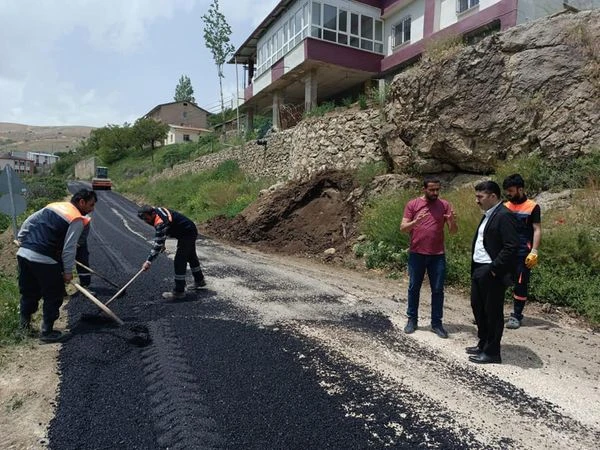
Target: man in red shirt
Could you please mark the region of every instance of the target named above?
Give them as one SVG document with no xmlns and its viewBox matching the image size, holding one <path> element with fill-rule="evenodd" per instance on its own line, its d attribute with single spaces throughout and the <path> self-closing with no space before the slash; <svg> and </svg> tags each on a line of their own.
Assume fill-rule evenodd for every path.
<svg viewBox="0 0 600 450">
<path fill-rule="evenodd" d="M 400 227 L 400 231 L 410 233 L 410 243 L 408 264 L 409 280 L 407 313 L 408 321 L 404 331 L 408 334 L 413 333 L 418 325 L 418 310 L 421 287 L 426 271 L 429 277 L 432 295 L 431 302 L 431 328 L 440 338 L 447 338 L 448 334 L 442 324 L 446 264 L 444 242 L 444 225 L 446 224 L 450 234 L 455 234 L 458 230 L 452 205 L 445 200 L 439 199 L 440 187 L 440 180 L 433 177 L 425 177 L 423 184 L 423 195 L 409 201 L 405 207 L 402 221 Z"/>
</svg>

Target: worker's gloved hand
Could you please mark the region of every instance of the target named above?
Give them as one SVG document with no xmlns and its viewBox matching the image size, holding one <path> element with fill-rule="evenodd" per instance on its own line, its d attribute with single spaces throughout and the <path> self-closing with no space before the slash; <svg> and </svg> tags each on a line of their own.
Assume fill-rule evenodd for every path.
<svg viewBox="0 0 600 450">
<path fill-rule="evenodd" d="M 538 257 L 537 252 L 531 251 L 533 252 L 529 253 L 525 260 L 525 264 L 528 269 L 532 269 L 534 267 L 538 264 Z"/>
<path fill-rule="evenodd" d="M 63 273 L 63 279 L 65 284 L 66 284 L 70 283 L 73 279 L 73 274 L 71 273 Z"/>
<path fill-rule="evenodd" d="M 151 262 L 149 261 L 145 261 L 142 266 L 142 269 L 145 271 L 149 270 L 151 266 Z"/>
</svg>

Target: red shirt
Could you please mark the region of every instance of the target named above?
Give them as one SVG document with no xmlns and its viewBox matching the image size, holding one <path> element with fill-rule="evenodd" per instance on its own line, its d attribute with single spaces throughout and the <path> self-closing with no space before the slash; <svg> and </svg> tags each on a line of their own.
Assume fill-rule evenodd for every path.
<svg viewBox="0 0 600 450">
<path fill-rule="evenodd" d="M 438 199 L 434 201 L 429 201 L 421 197 L 409 201 L 405 207 L 404 212 L 404 217 L 410 221 L 414 220 L 421 210 L 427 210 L 430 214 L 421 222 L 413 227 L 410 233 L 410 252 L 428 255 L 440 255 L 445 253 L 444 242 L 444 225 L 446 221 L 444 217 L 445 214 L 450 214 L 451 208 L 450 204 L 446 200 Z"/>
</svg>

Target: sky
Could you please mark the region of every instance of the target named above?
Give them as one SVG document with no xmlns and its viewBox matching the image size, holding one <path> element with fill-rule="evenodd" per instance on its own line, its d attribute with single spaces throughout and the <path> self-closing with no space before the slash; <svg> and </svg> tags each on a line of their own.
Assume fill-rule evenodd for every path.
<svg viewBox="0 0 600 450">
<path fill-rule="evenodd" d="M 99 127 L 111 124 L 131 123 L 148 112 L 156 105 L 173 101 L 176 86 L 182 74 L 190 77 L 197 105 L 211 112 L 220 111 L 219 81 L 212 55 L 204 44 L 202 15 L 206 13 L 212 0 L 0 0 L 0 121 L 40 126 L 78 125 Z M 279 0 L 219 0 L 219 7 L 232 29 L 231 42 L 237 50 Z M 225 100 L 229 106 L 236 104 L 236 65 L 226 64 L 223 82 Z M 238 66 L 239 94 L 243 96 L 243 68 Z"/>
</svg>

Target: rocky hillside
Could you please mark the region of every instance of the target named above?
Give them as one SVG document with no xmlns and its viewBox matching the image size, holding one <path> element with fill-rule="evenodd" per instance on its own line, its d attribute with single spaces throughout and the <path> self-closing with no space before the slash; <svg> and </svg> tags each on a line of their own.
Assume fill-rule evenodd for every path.
<svg viewBox="0 0 600 450">
<path fill-rule="evenodd" d="M 435 50 L 418 65 L 396 76 L 391 85 L 386 113 L 387 124 L 382 131 L 382 147 L 387 149 L 396 164 L 396 172 L 414 166 L 424 172 L 459 171 L 485 173 L 493 170 L 497 161 L 525 153 L 538 152 L 549 158 L 567 158 L 582 154 L 600 145 L 600 10 L 575 14 L 563 14 L 513 28 L 485 39 L 476 45 L 462 48 L 458 46 Z"/>
</svg>

